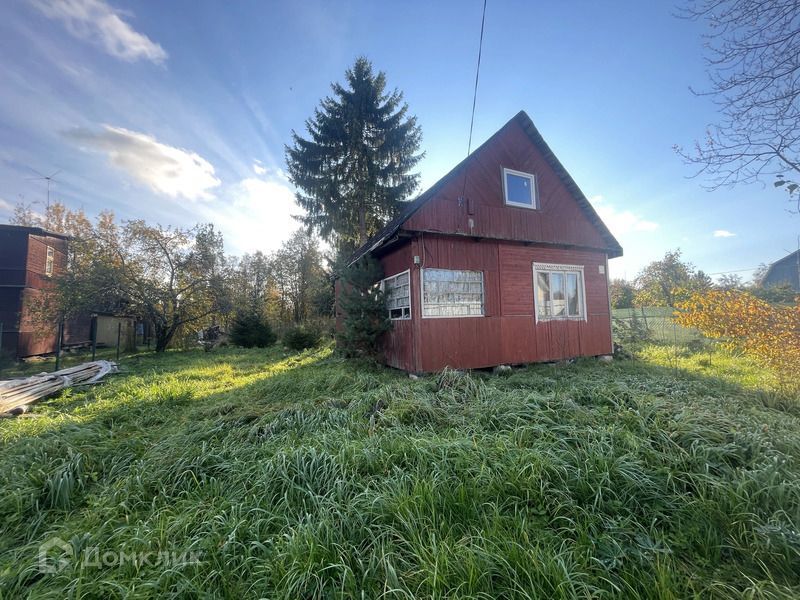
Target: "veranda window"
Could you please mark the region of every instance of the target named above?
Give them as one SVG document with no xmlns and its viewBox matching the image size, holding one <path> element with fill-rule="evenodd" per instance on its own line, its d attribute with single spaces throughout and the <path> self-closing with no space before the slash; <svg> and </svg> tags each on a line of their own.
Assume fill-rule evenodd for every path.
<svg viewBox="0 0 800 600">
<path fill-rule="evenodd" d="M 484 291 L 483 272 L 479 271 L 436 269 L 422 269 L 422 317 L 471 317 L 484 315 Z"/>
<path fill-rule="evenodd" d="M 408 270 L 383 280 L 382 284 L 385 295 L 386 305 L 390 319 L 411 319 L 410 306 L 410 275 Z"/>
</svg>

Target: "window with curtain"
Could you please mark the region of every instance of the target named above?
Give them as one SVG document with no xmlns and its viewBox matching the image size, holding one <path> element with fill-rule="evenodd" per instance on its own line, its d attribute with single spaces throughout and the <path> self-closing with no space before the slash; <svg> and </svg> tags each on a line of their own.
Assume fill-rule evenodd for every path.
<svg viewBox="0 0 800 600">
<path fill-rule="evenodd" d="M 436 269 L 422 269 L 422 311 L 423 317 L 461 317 L 484 316 L 484 294 L 483 273 L 479 271 Z"/>
<path fill-rule="evenodd" d="M 536 316 L 537 320 L 560 319 L 586 319 L 583 267 L 575 265 L 564 265 L 538 264 L 534 263 L 534 284 L 535 288 Z"/>
<path fill-rule="evenodd" d="M 383 280 L 382 285 L 385 296 L 386 305 L 390 319 L 411 319 L 410 306 L 410 274 L 408 270 Z"/>
</svg>

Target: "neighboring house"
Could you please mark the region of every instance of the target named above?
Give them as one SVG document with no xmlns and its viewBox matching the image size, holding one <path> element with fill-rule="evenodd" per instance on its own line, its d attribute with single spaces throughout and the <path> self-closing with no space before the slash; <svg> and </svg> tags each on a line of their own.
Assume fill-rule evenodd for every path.
<svg viewBox="0 0 800 600">
<path fill-rule="evenodd" d="M 800 292 L 800 249 L 775 262 L 770 265 L 762 281 L 762 287 L 768 287 L 789 284 L 793 290 Z"/>
<path fill-rule="evenodd" d="M 381 261 L 386 277 L 383 282 L 393 327 L 384 339 L 385 363 L 410 372 L 432 372 L 446 367 L 476 368 L 610 354 L 612 347 L 607 259 L 623 255 L 621 247 L 540 135 L 527 114 L 520 112 L 479 148 L 421 196 L 407 205 L 401 214 L 354 253 L 350 264 L 369 252 Z"/>
<path fill-rule="evenodd" d="M 54 352 L 56 348 L 58 327 L 56 323 L 42 325 L 35 322 L 34 307 L 53 286 L 52 277 L 63 272 L 66 267 L 68 237 L 36 227 L 0 225 L 0 323 L 2 327 L 2 337 L 0 347 L 18 357 L 24 357 Z M 65 345 L 84 343 L 90 339 L 90 323 L 88 319 L 78 319 L 65 323 L 64 339 Z"/>
</svg>

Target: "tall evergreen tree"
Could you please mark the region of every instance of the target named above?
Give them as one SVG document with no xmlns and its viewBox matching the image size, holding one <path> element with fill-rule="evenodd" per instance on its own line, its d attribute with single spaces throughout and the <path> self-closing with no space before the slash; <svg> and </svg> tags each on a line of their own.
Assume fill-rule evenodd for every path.
<svg viewBox="0 0 800 600">
<path fill-rule="evenodd" d="M 290 180 L 297 188 L 297 202 L 308 214 L 300 219 L 308 229 L 316 231 L 325 239 L 333 243 L 340 252 L 347 252 L 361 244 L 399 212 L 402 202 L 416 190 L 420 175 L 411 172 L 423 155 L 419 152 L 421 133 L 415 117 L 408 115 L 408 107 L 400 90 L 386 92 L 386 78 L 383 72 L 373 73 L 372 62 L 361 56 L 346 73 L 346 84 L 332 83 L 333 96 L 323 99 L 311 118 L 305 122 L 310 138 L 306 139 L 292 131 L 293 145 L 285 147 Z"/>
</svg>

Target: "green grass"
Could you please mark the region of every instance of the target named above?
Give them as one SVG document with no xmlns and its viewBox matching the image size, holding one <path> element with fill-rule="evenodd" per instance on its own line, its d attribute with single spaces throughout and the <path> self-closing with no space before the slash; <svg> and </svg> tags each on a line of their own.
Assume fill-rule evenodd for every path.
<svg viewBox="0 0 800 600">
<path fill-rule="evenodd" d="M 231 598 L 797 598 L 800 594 L 800 411 L 797 402 L 761 392 L 754 369 L 737 358 L 719 354 L 682 357 L 680 365 L 658 348 L 643 353 L 647 360 L 534 366 L 503 376 L 449 372 L 414 380 L 392 370 L 338 360 L 328 348 L 288 356 L 276 349 L 170 353 L 161 357 L 141 355 L 123 361 L 124 372 L 103 385 L 38 404 L 32 416 L 0 421 L 0 598 L 226 597 Z M 58 573 L 39 572 L 39 545 L 55 536 L 69 542 L 76 556 L 95 547 L 100 553 L 197 552 L 200 559 L 161 565 L 129 561 L 102 568 L 72 560 Z"/>
<path fill-rule="evenodd" d="M 0 379 L 5 379 L 35 375 L 56 371 L 56 362 L 54 354 L 40 357 L 32 357 L 19 362 L 8 361 L 7 363 L 0 361 Z M 59 365 L 59 370 L 91 361 L 92 357 L 91 349 L 82 348 L 63 352 Z M 103 360 L 116 361 L 116 348 L 96 348 L 95 360 Z M 135 356 L 151 354 L 145 347 L 140 347 L 136 353 L 128 353 L 122 352 L 120 360 L 127 360 Z"/>
</svg>

